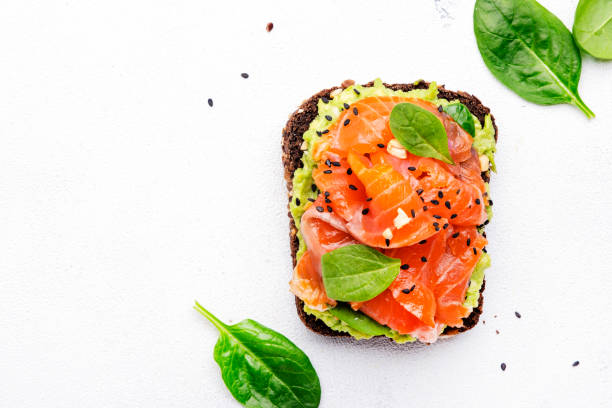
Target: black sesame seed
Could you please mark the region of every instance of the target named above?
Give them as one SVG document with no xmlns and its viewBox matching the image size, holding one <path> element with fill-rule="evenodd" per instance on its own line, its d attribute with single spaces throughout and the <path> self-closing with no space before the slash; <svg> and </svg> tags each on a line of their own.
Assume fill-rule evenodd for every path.
<svg viewBox="0 0 612 408">
<path fill-rule="evenodd" d="M 386 146 L 384 144 L 380 143 L 376 145 L 380 148 L 384 148 Z"/>
<path fill-rule="evenodd" d="M 353 88 L 353 91 L 358 95 L 360 95 L 359 89 L 358 91 L 356 88 Z"/>
<path fill-rule="evenodd" d="M 445 201 L 445 203 L 444 203 L 446 208 L 449 209 L 451 209 L 451 205 L 449 201 Z"/>
<path fill-rule="evenodd" d="M 407 170 L 412 171 L 416 171 L 416 167 L 412 166 L 411 166 L 407 168 L 409 169 Z"/>
<path fill-rule="evenodd" d="M 372 201 L 372 197 L 369 197 L 365 200 L 369 202 L 370 201 Z"/>
<path fill-rule="evenodd" d="M 345 109 L 349 109 L 350 107 L 350 105 L 346 103 L 343 104 L 343 105 Z"/>
<path fill-rule="evenodd" d="M 331 206 L 328 205 L 327 208 L 328 212 L 332 213 L 331 212 L 333 211 Z"/>
<path fill-rule="evenodd" d="M 340 167 L 341 165 L 341 163 L 336 161 L 332 161 L 331 163 L 333 166 Z"/>
<path fill-rule="evenodd" d="M 414 219 L 416 215 L 415 213 L 415 210 L 413 209 L 411 209 L 411 214 Z"/>
<path fill-rule="evenodd" d="M 332 172 L 332 170 L 326 170 L 322 173 L 327 174 L 331 174 Z"/>
<path fill-rule="evenodd" d="M 346 119 L 343 124 L 345 126 L 346 126 L 350 123 L 350 119 Z"/>
<path fill-rule="evenodd" d="M 325 104 L 329 103 L 329 99 L 325 97 L 320 98 L 322 99 L 323 103 L 325 103 Z"/>
<path fill-rule="evenodd" d="M 353 109 L 353 112 L 356 117 L 358 114 L 358 110 L 355 106 Z"/>
<path fill-rule="evenodd" d="M 402 293 L 407 294 L 411 293 L 415 288 L 417 286 L 413 284 L 411 288 L 404 289 L 403 288 Z"/>
<path fill-rule="evenodd" d="M 363 216 L 364 215 L 367 215 L 369 213 L 369 209 L 368 208 L 364 208 L 362 211 Z"/>
<path fill-rule="evenodd" d="M 308 201 L 313 202 L 317 201 L 316 200 L 312 198 L 308 198 Z"/>
<path fill-rule="evenodd" d="M 324 212 L 324 208 L 321 206 L 316 206 L 316 210 L 319 212 Z"/>
<path fill-rule="evenodd" d="M 247 79 L 245 78 L 249 78 L 249 75 L 246 73 L 241 73 L 241 77 Z"/>
<path fill-rule="evenodd" d="M 423 256 L 421 257 L 421 261 L 425 263 L 426 261 L 427 263 L 427 258 Z"/>
<path fill-rule="evenodd" d="M 485 225 L 489 224 L 489 220 L 488 219 L 484 221 L 486 222 L 483 223 L 483 225 L 487 226 Z"/>
<path fill-rule="evenodd" d="M 515 315 L 517 318 L 521 318 L 522 317 L 520 313 L 517 311 L 515 311 Z"/>
<path fill-rule="evenodd" d="M 322 136 L 322 132 L 320 131 L 316 131 L 316 133 L 319 137 Z"/>
<path fill-rule="evenodd" d="M 457 216 L 457 214 L 453 214 L 449 217 L 452 219 L 456 218 Z"/>
<path fill-rule="evenodd" d="M 458 189 L 456 192 L 457 196 L 461 191 L 461 189 Z"/>
<path fill-rule="evenodd" d="M 443 230 L 444 229 L 448 228 L 449 224 L 447 223 L 446 222 L 443 226 Z"/>
<path fill-rule="evenodd" d="M 329 197 L 330 195 L 329 191 L 325 191 L 324 194 L 325 197 Z"/>
<path fill-rule="evenodd" d="M 441 219 L 442 217 L 439 215 L 433 215 L 433 217 L 437 219 Z"/>
<path fill-rule="evenodd" d="M 466 242 L 467 246 L 469 247 L 471 243 L 471 239 L 469 237 Z"/>
<path fill-rule="evenodd" d="M 355 186 L 351 184 L 349 184 L 349 189 L 356 191 L 358 188 Z"/>
<path fill-rule="evenodd" d="M 295 200 L 295 204 L 298 206 L 302 205 L 301 204 L 300 199 L 296 197 Z"/>
<path fill-rule="evenodd" d="M 578 361 L 574 361 L 576 362 L 572 363 L 572 366 L 575 367 L 579 365 L 581 363 Z"/>
<path fill-rule="evenodd" d="M 506 363 L 501 363 L 500 368 L 501 366 L 502 371 L 505 371 L 507 366 L 506 367 Z"/>
<path fill-rule="evenodd" d="M 422 245 L 428 242 L 427 241 L 426 239 L 419 241 L 418 244 Z"/>
<path fill-rule="evenodd" d="M 477 255 L 477 250 L 475 247 L 471 249 L 473 249 L 474 256 L 475 255 Z"/>
<path fill-rule="evenodd" d="M 493 201 L 489 199 L 488 201 L 488 205 L 491 206 L 493 205 Z"/>
<path fill-rule="evenodd" d="M 487 253 L 487 249 L 485 248 L 484 248 L 481 250 L 485 253 Z"/>
<path fill-rule="evenodd" d="M 329 203 L 328 204 L 332 202 L 329 198 L 325 198 L 325 203 Z"/>
<path fill-rule="evenodd" d="M 442 191 L 438 191 L 438 198 L 441 198 L 439 199 L 443 198 L 443 193 Z"/>
<path fill-rule="evenodd" d="M 438 106 L 438 108 L 437 108 L 439 112 L 443 112 L 443 107 L 442 106 Z"/>
<path fill-rule="evenodd" d="M 329 121 L 331 121 L 332 120 L 332 116 L 328 115 L 325 115 L 325 118 Z"/>
<path fill-rule="evenodd" d="M 478 205 L 480 205 L 480 200 L 478 197 L 476 200 L 475 198 L 475 203 Z"/>
<path fill-rule="evenodd" d="M 213 100 L 210 98 L 208 98 L 208 102 L 207 100 L 209 106 L 212 107 L 213 107 Z"/>
<path fill-rule="evenodd" d="M 314 184 L 311 185 L 311 190 L 314 192 L 316 192 L 317 188 L 318 187 Z"/>
<path fill-rule="evenodd" d="M 328 159 L 327 160 L 326 158 L 325 163 L 328 167 L 331 167 L 331 161 Z"/>
<path fill-rule="evenodd" d="M 439 223 L 438 222 L 434 222 L 431 224 L 435 227 L 439 227 Z"/>
<path fill-rule="evenodd" d="M 453 238 L 457 238 L 459 236 L 459 232 L 457 232 L 453 234 L 452 237 Z"/>
<path fill-rule="evenodd" d="M 407 270 L 409 269 L 409 265 L 408 264 L 404 264 L 399 267 L 403 270 Z"/>
<path fill-rule="evenodd" d="M 385 243 L 387 247 L 390 245 L 390 240 L 389 239 L 385 239 Z"/>
<path fill-rule="evenodd" d="M 348 168 L 346 172 L 348 175 L 351 175 L 353 171 L 352 170 L 351 168 Z"/>
<path fill-rule="evenodd" d="M 418 195 L 421 195 L 422 194 L 424 190 L 422 189 L 417 189 L 416 191 Z"/>
<path fill-rule="evenodd" d="M 330 132 L 328 131 L 330 130 L 326 129 L 321 132 L 322 134 L 326 134 Z"/>
<path fill-rule="evenodd" d="M 437 200 L 431 200 L 430 202 L 435 205 L 439 205 L 439 201 Z"/>
<path fill-rule="evenodd" d="M 427 206 L 423 206 L 423 211 L 427 211 L 428 209 L 428 207 Z"/>
</svg>

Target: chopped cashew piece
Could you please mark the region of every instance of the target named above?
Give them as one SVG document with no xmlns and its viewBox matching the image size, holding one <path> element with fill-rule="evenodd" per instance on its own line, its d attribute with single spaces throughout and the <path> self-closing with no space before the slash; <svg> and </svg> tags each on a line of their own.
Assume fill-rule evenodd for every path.
<svg viewBox="0 0 612 408">
<path fill-rule="evenodd" d="M 484 154 L 479 156 L 479 159 L 481 172 L 484 172 L 489 170 L 490 163 L 488 157 Z"/>
<path fill-rule="evenodd" d="M 399 229 L 411 222 L 411 218 L 409 218 L 407 214 L 400 208 L 398 208 L 397 211 L 398 214 L 394 220 L 394 224 L 397 229 Z"/>
<path fill-rule="evenodd" d="M 384 230 L 382 235 L 385 239 L 389 239 L 389 240 L 393 238 L 393 234 L 390 228 L 388 228 Z"/>
<path fill-rule="evenodd" d="M 403 146 L 401 144 L 397 139 L 391 139 L 387 145 L 387 150 L 389 154 L 398 158 L 404 159 L 407 157 L 407 153 Z"/>
</svg>

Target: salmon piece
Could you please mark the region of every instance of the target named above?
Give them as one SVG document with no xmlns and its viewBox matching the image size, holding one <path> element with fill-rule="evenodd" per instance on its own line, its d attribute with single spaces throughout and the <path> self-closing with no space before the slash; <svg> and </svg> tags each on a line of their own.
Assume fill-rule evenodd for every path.
<svg viewBox="0 0 612 408">
<path fill-rule="evenodd" d="M 289 284 L 291 292 L 301 299 L 307 305 L 315 310 L 324 311 L 331 307 L 335 307 L 337 303 L 328 297 L 325 291 L 321 275 L 317 273 L 312 263 L 312 256 L 310 251 L 306 251 L 302 256 L 294 269 L 293 277 Z"/>
<path fill-rule="evenodd" d="M 390 290 L 385 290 L 376 297 L 368 301 L 350 304 L 354 309 L 358 310 L 372 318 L 381 324 L 386 325 L 401 334 L 410 334 L 416 337 L 421 341 L 430 343 L 435 341 L 442 329 L 441 325 L 437 324 L 433 327 L 429 327 L 422 322 L 414 315 L 404 308 L 393 296 Z"/>
<path fill-rule="evenodd" d="M 389 117 L 394 106 L 399 103 L 411 103 L 429 111 L 440 119 L 446 130 L 449 142 L 449 150 L 452 158 L 457 164 L 469 158 L 473 141 L 472 137 L 455 122 L 450 116 L 443 112 L 439 112 L 437 106 L 430 102 L 414 98 L 391 96 L 383 97 L 371 97 L 365 98 L 352 104 L 350 109 L 343 111 L 336 121 L 329 129 L 329 133 L 323 136 L 315 146 L 313 153 L 314 160 L 320 160 L 323 151 L 330 151 L 338 154 L 343 157 L 347 156 L 349 151 L 353 150 L 360 154 L 372 153 L 379 149 L 378 144 L 386 144 L 394 137 L 389 127 Z M 344 126 L 345 120 L 349 120 L 348 124 Z M 354 115 L 354 108 L 358 114 Z"/>
</svg>

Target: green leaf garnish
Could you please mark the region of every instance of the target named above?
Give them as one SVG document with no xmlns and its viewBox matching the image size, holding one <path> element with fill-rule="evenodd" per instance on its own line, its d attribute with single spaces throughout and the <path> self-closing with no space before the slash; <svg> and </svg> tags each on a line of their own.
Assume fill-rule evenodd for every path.
<svg viewBox="0 0 612 408">
<path fill-rule="evenodd" d="M 343 301 L 364 301 L 372 299 L 390 286 L 399 273 L 401 261 L 384 255 L 376 250 L 365 245 L 355 244 L 333 250 L 323 255 L 321 261 L 323 282 L 327 295 L 332 299 Z"/>
</svg>

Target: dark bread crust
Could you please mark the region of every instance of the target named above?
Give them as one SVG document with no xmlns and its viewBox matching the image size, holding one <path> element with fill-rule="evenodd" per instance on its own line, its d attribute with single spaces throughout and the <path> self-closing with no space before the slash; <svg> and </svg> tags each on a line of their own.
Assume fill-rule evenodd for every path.
<svg viewBox="0 0 612 408">
<path fill-rule="evenodd" d="M 282 157 L 284 168 L 284 176 L 287 184 L 287 188 L 290 196 L 293 186 L 292 180 L 295 170 L 302 166 L 301 160 L 302 154 L 301 146 L 303 142 L 303 135 L 308 129 L 310 124 L 317 114 L 317 104 L 319 99 L 323 97 L 330 97 L 330 92 L 343 87 L 333 87 L 319 92 L 304 101 L 298 109 L 290 117 L 282 132 Z M 462 103 L 483 123 L 486 115 L 491 113 L 489 108 L 483 105 L 477 97 L 461 91 L 456 92 L 445 89 L 443 85 L 438 87 L 438 97 L 450 100 L 458 100 Z M 299 298 L 295 297 L 296 308 L 301 321 L 311 330 L 324 336 L 349 336 L 349 333 L 339 332 L 331 329 L 322 321 L 311 315 L 306 313 L 303 309 L 304 304 Z M 478 322 L 483 308 L 483 293 L 485 286 L 484 281 L 480 291 L 478 307 L 474 309 L 470 315 L 463 319 L 464 326 L 459 328 L 447 327 L 441 336 L 451 336 L 472 329 Z M 296 226 L 289 211 L 290 237 L 290 243 L 293 265 L 296 266 L 296 255 L 299 245 Z M 429 82 L 420 81 L 419 83 L 383 85 L 394 90 L 409 91 L 415 89 L 425 89 L 429 87 Z M 498 136 L 498 130 L 493 115 L 490 116 L 495 130 L 495 140 Z M 481 174 L 485 181 L 489 181 L 489 172 L 485 172 Z M 363 86 L 372 86 L 373 81 Z"/>
</svg>

